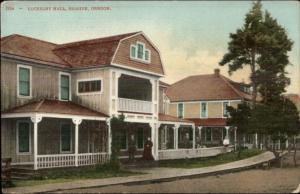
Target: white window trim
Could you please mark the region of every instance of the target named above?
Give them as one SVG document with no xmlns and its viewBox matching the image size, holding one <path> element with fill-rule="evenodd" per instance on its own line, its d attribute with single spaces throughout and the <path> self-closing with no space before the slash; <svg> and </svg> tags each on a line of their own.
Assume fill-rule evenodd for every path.
<svg viewBox="0 0 300 194">
<path fill-rule="evenodd" d="M 31 146 L 31 122 L 27 120 L 17 120 L 16 127 L 16 154 L 19 155 L 31 155 L 31 149 L 32 151 Z M 29 125 L 29 152 L 19 152 L 19 123 L 28 123 Z"/>
<path fill-rule="evenodd" d="M 185 108 L 184 103 L 178 103 L 177 106 L 177 116 L 179 119 L 179 104 L 183 104 L 183 112 L 182 119 L 186 118 L 185 117 L 185 110 L 184 112 Z"/>
<path fill-rule="evenodd" d="M 101 77 L 97 78 L 93 78 L 83 79 L 78 79 L 76 82 L 76 93 L 78 96 L 87 95 L 91 95 L 102 94 L 103 92 L 103 78 Z M 79 82 L 88 81 L 96 81 L 99 80 L 101 81 L 101 90 L 96 92 L 85 92 L 79 93 Z"/>
<path fill-rule="evenodd" d="M 130 47 L 130 59 L 136 61 L 149 64 L 150 62 L 151 64 L 151 52 L 148 48 L 147 50 L 145 43 L 138 41 L 137 40 L 136 44 L 131 44 Z M 138 58 L 138 44 L 143 45 L 143 55 L 142 59 Z M 134 58 L 131 54 L 131 48 L 133 47 L 137 48 L 135 50 L 135 56 Z M 149 59 L 147 60 L 145 60 L 145 53 L 146 49 L 149 53 Z"/>
<path fill-rule="evenodd" d="M 29 99 L 32 98 L 32 67 L 30 66 L 25 65 L 17 64 L 17 97 L 20 98 L 25 98 Z M 29 91 L 29 96 L 20 95 L 19 90 L 19 70 L 20 68 L 24 68 L 29 69 L 30 82 L 29 86 L 30 84 Z"/>
<path fill-rule="evenodd" d="M 69 73 L 63 72 L 59 72 L 59 76 L 58 80 L 59 80 L 58 84 L 59 96 L 59 100 L 62 101 L 70 101 L 72 100 L 71 85 L 71 74 Z M 65 75 L 69 76 L 69 100 L 62 100 L 61 97 L 61 75 Z"/>
<path fill-rule="evenodd" d="M 225 106 L 224 108 L 224 103 L 227 102 L 229 107 L 230 105 L 230 101 L 222 101 L 222 118 L 228 118 L 229 118 L 229 114 L 227 117 L 224 116 L 224 110 Z"/>
<path fill-rule="evenodd" d="M 204 101 L 200 102 L 200 118 L 208 118 L 208 102 L 202 102 Z M 202 117 L 202 103 L 206 103 L 206 116 L 204 117 Z"/>
<path fill-rule="evenodd" d="M 60 152 L 61 154 L 70 153 L 68 154 L 72 153 L 73 147 L 73 135 L 72 124 L 70 122 L 64 121 L 62 122 L 60 122 Z M 69 124 L 70 126 L 70 151 L 62 151 L 62 144 L 61 133 L 62 125 L 64 124 Z"/>
</svg>

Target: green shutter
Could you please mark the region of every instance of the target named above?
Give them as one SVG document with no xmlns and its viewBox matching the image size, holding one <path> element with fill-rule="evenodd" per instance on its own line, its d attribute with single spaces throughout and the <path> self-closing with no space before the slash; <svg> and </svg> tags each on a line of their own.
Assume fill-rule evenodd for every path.
<svg viewBox="0 0 300 194">
<path fill-rule="evenodd" d="M 149 51 L 147 49 L 145 52 L 145 60 L 149 61 L 147 60 L 149 60 Z"/>
<path fill-rule="evenodd" d="M 207 103 L 201 103 L 201 117 L 207 117 Z"/>
<path fill-rule="evenodd" d="M 69 100 L 69 85 L 70 79 L 69 81 L 69 76 L 65 75 L 61 75 L 61 84 L 60 82 L 61 88 L 61 100 Z"/>
<path fill-rule="evenodd" d="M 139 59 L 143 59 L 144 50 L 144 46 L 142 44 L 138 44 L 138 57 Z"/>
<path fill-rule="evenodd" d="M 19 70 L 19 95 L 26 96 L 30 96 L 30 70 L 28 68 L 24 68 L 20 67 Z"/>
<path fill-rule="evenodd" d="M 131 46 L 131 56 L 132 58 L 136 58 L 136 47 L 135 46 Z"/>
<path fill-rule="evenodd" d="M 29 142 L 30 136 L 30 127 L 29 123 L 25 122 L 20 123 L 18 125 L 18 144 L 19 151 L 20 153 L 29 152 L 30 140 Z"/>
<path fill-rule="evenodd" d="M 61 151 L 71 151 L 71 128 L 70 124 L 62 124 L 61 127 Z"/>
</svg>

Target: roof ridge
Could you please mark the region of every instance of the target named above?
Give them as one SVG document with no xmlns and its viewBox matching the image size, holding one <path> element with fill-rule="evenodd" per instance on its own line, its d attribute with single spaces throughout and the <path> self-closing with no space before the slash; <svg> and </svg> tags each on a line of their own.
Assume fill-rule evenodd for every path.
<svg viewBox="0 0 300 194">
<path fill-rule="evenodd" d="M 141 31 L 137 31 L 135 32 L 127 33 L 123 34 L 119 34 L 115 35 L 102 37 L 98 38 L 89 39 L 83 40 L 72 42 L 60 44 L 59 43 L 55 49 L 54 47 L 54 50 L 58 49 L 65 48 L 78 44 L 85 44 L 83 43 L 89 44 L 89 42 L 95 41 L 99 40 L 98 41 L 102 39 L 106 39 L 120 36 L 129 36 L 143 32 Z M 109 40 L 106 42 L 110 42 L 114 40 Z"/>
<path fill-rule="evenodd" d="M 24 38 L 33 40 L 46 43 L 49 44 L 51 44 L 55 46 L 56 45 L 58 44 L 51 42 L 35 38 L 32 37 L 19 34 L 13 34 L 6 36 L 1 38 L 1 39 L 5 38 L 6 39 L 10 37 L 17 37 L 18 36 Z"/>
</svg>

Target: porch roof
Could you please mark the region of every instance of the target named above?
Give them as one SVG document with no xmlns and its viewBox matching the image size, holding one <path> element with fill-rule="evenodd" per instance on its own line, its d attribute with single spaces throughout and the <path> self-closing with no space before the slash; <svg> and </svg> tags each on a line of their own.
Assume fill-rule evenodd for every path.
<svg viewBox="0 0 300 194">
<path fill-rule="evenodd" d="M 193 124 L 195 122 L 188 120 L 184 119 L 180 119 L 180 118 L 165 114 L 161 114 L 160 112 L 159 117 L 159 121 L 162 122 L 162 121 L 173 122 L 185 123 L 189 123 Z"/>
<path fill-rule="evenodd" d="M 196 118 L 193 118 L 189 119 L 189 120 L 194 122 L 196 126 L 223 126 L 223 127 L 227 126 L 226 121 L 228 120 L 225 118 L 210 118 L 204 119 Z"/>
<path fill-rule="evenodd" d="M 70 101 L 63 101 L 55 100 L 43 99 L 36 101 L 30 102 L 21 106 L 18 106 L 9 110 L 2 112 L 1 117 L 4 117 L 8 115 L 15 115 L 27 113 L 31 113 L 50 114 L 67 115 L 80 116 L 87 117 L 108 118 L 108 116 L 100 112 L 95 111 L 86 107 L 80 105 Z"/>
</svg>

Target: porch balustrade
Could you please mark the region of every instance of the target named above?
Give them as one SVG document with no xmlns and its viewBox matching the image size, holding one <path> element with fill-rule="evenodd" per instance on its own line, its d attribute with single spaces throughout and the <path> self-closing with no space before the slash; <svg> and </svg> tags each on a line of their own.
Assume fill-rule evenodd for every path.
<svg viewBox="0 0 300 194">
<path fill-rule="evenodd" d="M 65 167 L 69 167 L 76 166 L 76 156 L 78 159 L 78 166 L 91 165 L 100 163 L 101 165 L 109 160 L 109 155 L 106 153 L 85 153 L 81 154 L 76 155 L 74 154 L 67 154 L 47 155 L 38 155 L 37 158 L 37 169 L 46 168 Z"/>
<path fill-rule="evenodd" d="M 135 112 L 144 113 L 152 113 L 152 102 L 150 101 L 136 100 L 132 99 L 120 98 L 118 100 L 118 110 L 121 111 Z"/>
</svg>

